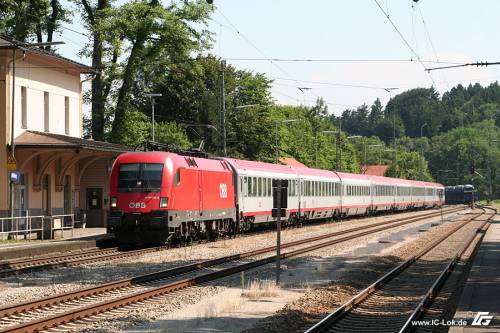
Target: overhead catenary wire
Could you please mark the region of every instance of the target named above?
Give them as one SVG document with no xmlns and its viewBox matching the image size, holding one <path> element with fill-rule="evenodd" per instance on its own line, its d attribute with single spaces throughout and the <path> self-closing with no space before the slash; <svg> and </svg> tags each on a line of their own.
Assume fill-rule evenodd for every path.
<svg viewBox="0 0 500 333">
<path fill-rule="evenodd" d="M 417 62 L 413 59 L 348 59 L 320 58 L 316 59 L 310 58 L 235 58 L 227 57 L 224 59 L 234 61 L 262 61 L 285 62 Z M 424 60 L 420 61 L 424 63 L 453 64 L 463 64 L 458 62 L 445 61 Z"/>
<path fill-rule="evenodd" d="M 468 63 L 467 63 L 456 65 L 445 66 L 439 67 L 430 68 L 426 69 L 427 72 L 434 71 L 434 70 L 447 69 L 463 67 L 474 66 L 481 67 L 485 67 L 493 65 L 500 65 L 500 62 L 486 62 L 488 61 L 484 62 Z"/>
<path fill-rule="evenodd" d="M 434 86 L 436 86 L 434 80 L 430 74 L 427 70 L 427 68 L 423 62 L 418 54 L 410 44 L 390 17 L 387 13 L 382 7 L 378 1 L 379 0 L 374 0 L 374 1 L 380 10 L 387 19 L 388 20 L 404 43 L 415 57 L 427 73 Z"/>
<path fill-rule="evenodd" d="M 232 21 L 217 8 L 217 11 L 228 23 L 237 34 L 239 36 L 255 49 L 262 56 L 269 61 L 271 65 L 275 67 L 281 72 L 291 79 L 294 79 L 292 75 L 286 71 L 269 57 L 247 37 L 232 23 Z"/>
<path fill-rule="evenodd" d="M 417 1 L 416 5 L 420 17 L 428 40 L 432 50 L 433 51 L 436 62 L 440 63 L 439 58 L 437 52 L 432 39 L 431 37 L 430 30 L 429 30 L 425 19 L 424 18 L 423 13 L 420 6 Z M 443 74 L 442 73 L 442 77 L 444 80 L 449 91 L 449 84 L 447 79 L 445 75 Z M 457 64 L 447 64 L 450 65 L 459 65 Z"/>
</svg>

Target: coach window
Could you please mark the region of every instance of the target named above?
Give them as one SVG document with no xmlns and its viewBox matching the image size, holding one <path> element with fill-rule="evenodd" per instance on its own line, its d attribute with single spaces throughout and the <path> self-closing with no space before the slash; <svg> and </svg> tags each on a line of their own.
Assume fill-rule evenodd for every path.
<svg viewBox="0 0 500 333">
<path fill-rule="evenodd" d="M 257 189 L 257 195 L 258 197 L 262 196 L 262 178 L 259 177 L 257 183 L 258 184 Z"/>
</svg>

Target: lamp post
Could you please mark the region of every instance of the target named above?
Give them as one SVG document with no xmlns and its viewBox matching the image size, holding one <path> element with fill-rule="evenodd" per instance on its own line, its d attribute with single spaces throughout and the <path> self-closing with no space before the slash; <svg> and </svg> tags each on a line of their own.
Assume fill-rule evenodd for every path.
<svg viewBox="0 0 500 333">
<path fill-rule="evenodd" d="M 17 49 L 22 50 L 22 54 L 19 60 L 24 59 L 27 51 L 34 47 L 49 47 L 53 45 L 65 44 L 66 42 L 58 41 L 35 43 L 27 43 L 11 39 L 13 40 L 6 40 L 11 46 L 5 49 L 12 49 L 12 59 L 8 61 L 7 70 L 11 65 L 11 70 L 12 84 L 10 105 L 11 109 L 10 118 L 10 142 L 9 153 L 11 158 L 15 161 L 15 110 L 16 102 L 15 104 L 16 80 L 16 60 Z M 9 216 L 14 217 L 14 183 L 11 178 L 11 171 L 9 171 Z M 4 113 L 8 113 L 6 109 Z"/>
<path fill-rule="evenodd" d="M 422 158 L 421 173 L 421 180 L 423 180 L 424 166 L 424 159 L 423 144 L 421 141 L 421 154 Z M 425 123 L 421 125 L 420 137 L 422 141 L 423 135 L 423 128 L 429 124 Z"/>
<path fill-rule="evenodd" d="M 394 107 L 393 114 L 393 134 L 394 154 L 394 163 L 396 171 L 396 176 L 397 174 L 397 155 L 396 136 L 396 115 L 396 110 Z M 399 89 L 395 87 L 391 87 L 393 88 L 384 88 L 384 89 L 389 95 L 389 102 L 392 98 L 392 91 Z M 387 102 L 386 106 L 387 108 L 387 104 L 388 104 Z"/>
<path fill-rule="evenodd" d="M 341 171 L 341 141 L 341 116 L 337 117 L 338 122 L 337 131 L 327 130 L 322 131 L 321 133 L 330 134 L 335 134 L 336 136 L 336 163 L 335 170 L 337 171 Z"/>
<path fill-rule="evenodd" d="M 385 145 L 381 144 L 371 144 L 373 145 L 368 145 L 368 147 L 382 147 Z M 381 164 L 380 155 L 379 153 L 379 165 Z M 365 160 L 366 158 L 366 154 L 365 155 Z M 366 153 L 366 151 L 364 152 Z"/>
<path fill-rule="evenodd" d="M 307 87 L 297 87 L 297 89 L 301 91 L 303 95 L 304 105 L 305 107 L 306 103 L 306 97 L 305 92 L 312 89 L 313 88 Z"/>
<path fill-rule="evenodd" d="M 348 136 L 347 139 L 351 139 L 362 138 L 362 136 L 360 135 L 351 135 L 353 136 Z M 364 157 L 366 160 L 366 146 L 364 143 Z"/>
<path fill-rule="evenodd" d="M 384 149 L 385 152 L 395 152 L 395 149 L 393 149 L 387 148 L 389 149 Z M 395 173 L 395 175 L 396 179 L 398 175 L 397 171 L 397 168 L 395 164 L 394 163 Z"/>
<path fill-rule="evenodd" d="M 336 142 L 336 159 L 335 170 L 338 171 L 339 171 L 340 158 L 339 157 L 339 144 L 338 140 L 339 136 L 339 132 L 337 131 L 328 130 L 324 130 L 320 132 L 322 133 L 329 134 L 335 134 L 337 139 Z"/>
<path fill-rule="evenodd" d="M 299 121 L 299 119 L 286 119 L 284 120 L 276 120 L 275 123 L 275 135 L 276 153 L 276 164 L 280 163 L 279 162 L 279 137 L 278 128 L 279 124 L 283 124 L 295 122 Z"/>
<path fill-rule="evenodd" d="M 146 97 L 150 97 L 152 108 L 152 140 L 154 143 L 155 139 L 155 115 L 154 102 L 154 98 L 156 97 L 160 97 L 163 95 L 160 93 L 149 93 L 145 94 Z"/>
</svg>

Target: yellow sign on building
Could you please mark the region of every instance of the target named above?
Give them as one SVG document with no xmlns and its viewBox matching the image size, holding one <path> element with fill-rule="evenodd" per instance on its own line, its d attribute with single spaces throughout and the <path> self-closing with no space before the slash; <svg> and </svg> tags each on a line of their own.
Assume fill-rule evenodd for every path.
<svg viewBox="0 0 500 333">
<path fill-rule="evenodd" d="M 10 171 L 16 171 L 17 169 L 17 163 L 14 157 L 10 154 L 8 154 L 7 159 L 7 170 Z"/>
</svg>

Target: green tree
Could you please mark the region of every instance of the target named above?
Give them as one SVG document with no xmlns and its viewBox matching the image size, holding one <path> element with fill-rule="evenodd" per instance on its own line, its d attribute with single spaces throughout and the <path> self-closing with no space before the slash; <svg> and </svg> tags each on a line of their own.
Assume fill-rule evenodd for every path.
<svg viewBox="0 0 500 333">
<path fill-rule="evenodd" d="M 426 181 L 432 181 L 433 179 L 428 169 L 428 164 L 424 157 L 417 152 L 413 151 L 398 151 L 397 159 L 398 157 L 397 165 L 391 163 L 389 168 L 386 173 L 386 176 L 396 177 L 406 179 Z"/>
<path fill-rule="evenodd" d="M 500 146 L 499 142 L 500 134 L 500 129 L 496 127 L 493 120 L 487 120 L 468 127 L 460 127 L 435 137 L 432 140 L 428 155 L 430 168 L 432 173 L 437 180 L 447 185 L 451 185 L 472 183 L 479 188 L 480 194 L 483 198 L 488 191 L 489 193 L 490 173 L 492 176 L 491 182 L 494 198 L 499 196 L 499 189 L 497 185 L 500 181 L 498 169 L 500 171 Z"/>
<path fill-rule="evenodd" d="M 178 125 L 174 122 L 158 122 L 155 127 L 155 141 L 166 144 L 174 149 L 182 149 L 184 150 L 192 148 L 192 144 L 188 137 L 185 129 Z"/>
<path fill-rule="evenodd" d="M 0 34 L 4 34 L 17 40 L 28 42 L 53 42 L 53 37 L 55 32 L 60 31 L 62 23 L 70 21 L 72 13 L 69 7 L 62 7 L 60 0 L 5 0 L 0 2 Z M 45 50 L 51 50 L 54 46 L 45 46 Z"/>
</svg>

